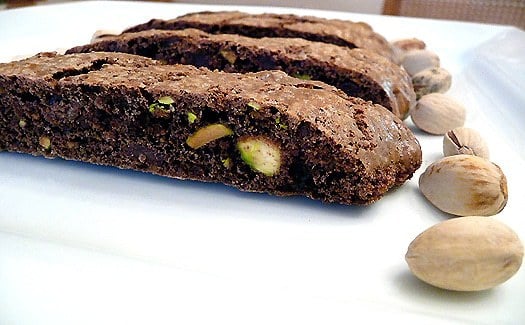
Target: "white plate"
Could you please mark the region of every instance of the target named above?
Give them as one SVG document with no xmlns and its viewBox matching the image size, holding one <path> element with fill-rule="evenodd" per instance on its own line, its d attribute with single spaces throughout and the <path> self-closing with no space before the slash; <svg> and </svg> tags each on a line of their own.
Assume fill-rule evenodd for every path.
<svg viewBox="0 0 525 325">
<path fill-rule="evenodd" d="M 9 153 L 0 153 L 0 324 L 187 323 L 320 323 L 324 324 L 399 320 L 417 323 L 464 322 L 494 324 L 525 323 L 525 271 L 521 270 L 508 282 L 493 290 L 476 293 L 459 293 L 440 290 L 421 283 L 410 274 L 404 260 L 406 249 L 413 238 L 428 227 L 448 218 L 427 203 L 418 192 L 417 180 L 424 167 L 441 156 L 441 138 L 415 131 L 424 151 L 424 165 L 409 182 L 370 207 L 349 207 L 324 204 L 303 198 L 278 198 L 260 194 L 247 194 L 221 185 L 172 180 L 135 172 Z M 426 40 L 429 48 L 440 54 L 443 66 L 453 73 L 453 86 L 449 93 L 468 108 L 467 126 L 479 129 L 489 143 L 493 161 L 500 165 L 508 177 L 510 198 L 506 208 L 497 218 L 508 224 L 525 240 L 523 173 L 525 145 L 524 135 L 525 33 L 512 27 L 281 8 L 200 6 L 178 4 L 127 2 L 78 2 L 0 12 L 0 62 L 14 57 L 87 43 L 96 29 L 119 29 L 155 18 L 171 18 L 192 11 L 237 9 L 253 12 L 286 12 L 365 21 L 389 39 L 416 37 Z"/>
</svg>

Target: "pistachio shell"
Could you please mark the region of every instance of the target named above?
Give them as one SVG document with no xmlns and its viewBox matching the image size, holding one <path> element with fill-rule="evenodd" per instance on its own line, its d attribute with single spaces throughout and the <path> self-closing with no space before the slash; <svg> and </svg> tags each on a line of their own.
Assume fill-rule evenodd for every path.
<svg viewBox="0 0 525 325">
<path fill-rule="evenodd" d="M 477 291 L 492 288 L 508 280 L 518 271 L 522 263 L 524 251 L 523 245 L 515 232 L 507 226 L 493 218 L 475 217 L 461 217 L 447 220 L 431 227 L 415 238 L 409 246 L 405 258 L 412 273 L 423 281 L 440 288 L 459 291 Z"/>
<path fill-rule="evenodd" d="M 426 50 L 412 50 L 405 53 L 401 61 L 401 65 L 404 67 L 408 74 L 412 76 L 421 71 L 426 69 L 435 68 L 440 66 L 440 60 L 438 56 L 433 52 Z"/>
<path fill-rule="evenodd" d="M 448 156 L 462 154 L 474 155 L 480 157 L 487 159 L 489 158 L 489 150 L 487 144 L 478 132 L 473 129 L 464 127 L 460 127 L 449 131 L 444 135 L 443 142 L 443 150 L 444 156 Z"/>
<path fill-rule="evenodd" d="M 452 81 L 452 77 L 450 73 L 446 70 L 438 67 L 424 70 L 417 73 L 412 77 L 412 81 L 413 87 L 418 99 L 423 96 L 430 93 L 443 93 L 449 90 L 451 86 Z"/>
<path fill-rule="evenodd" d="M 490 216 L 498 213 L 505 207 L 508 197 L 507 183 L 505 175 L 498 166 L 480 157 L 468 155 L 454 155 L 442 159 L 430 165 L 419 178 L 419 187 L 423 195 L 437 208 L 447 213 L 459 216 Z"/>
<path fill-rule="evenodd" d="M 426 48 L 426 46 L 425 42 L 419 39 L 415 38 L 412 38 L 408 39 L 402 39 L 392 42 L 392 45 L 404 51 L 415 50 L 421 50 Z"/>
<path fill-rule="evenodd" d="M 403 39 L 392 42 L 391 44 L 394 54 L 394 61 L 399 65 L 402 61 L 404 56 L 408 51 L 415 50 L 421 50 L 426 48 L 425 42 L 416 38 L 412 38 L 410 39 Z"/>
<path fill-rule="evenodd" d="M 105 29 L 101 30 L 97 30 L 92 36 L 90 43 L 94 43 L 97 42 L 102 39 L 109 37 L 115 36 L 120 34 L 122 32 L 121 31 Z"/>
<path fill-rule="evenodd" d="M 417 127 L 428 133 L 442 135 L 450 130 L 464 125 L 466 114 L 465 108 L 461 105 L 449 97 L 439 93 L 426 94 L 420 99 L 415 107 L 410 113 L 412 120 Z"/>
</svg>

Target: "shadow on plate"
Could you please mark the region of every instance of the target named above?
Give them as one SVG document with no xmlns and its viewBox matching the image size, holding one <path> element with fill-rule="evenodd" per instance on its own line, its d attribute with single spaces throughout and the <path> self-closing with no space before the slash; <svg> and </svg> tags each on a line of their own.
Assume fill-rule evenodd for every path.
<svg viewBox="0 0 525 325">
<path fill-rule="evenodd" d="M 120 169 L 115 167 L 95 165 L 83 162 L 46 158 L 14 153 L 3 153 L 0 166 L 14 182 L 28 182 L 34 190 L 39 188 L 47 193 L 54 188 L 58 192 L 67 192 L 69 196 L 80 199 L 98 197 L 98 204 L 111 204 L 111 201 L 128 201 L 134 204 L 142 203 L 142 205 L 153 204 L 176 210 L 181 205 L 198 209 L 210 209 L 214 214 L 231 212 L 237 209 L 246 209 L 246 215 L 266 215 L 270 218 L 303 218 L 320 220 L 326 218 L 333 222 L 343 222 L 362 217 L 373 217 L 378 203 L 367 206 L 349 206 L 332 203 L 326 203 L 300 196 L 279 197 L 263 193 L 243 192 L 225 184 L 175 179 L 138 171 Z M 250 213 L 249 209 L 258 209 L 259 213 Z M 382 200 L 388 201 L 389 193 Z"/>
<path fill-rule="evenodd" d="M 407 269 L 396 274 L 393 280 L 399 293 L 414 301 L 420 301 L 424 304 L 462 304 L 470 305 L 477 303 L 482 303 L 489 299 L 493 299 L 496 294 L 496 290 L 492 289 L 483 291 L 467 292 L 452 291 L 438 288 L 430 285 L 418 279 Z"/>
<path fill-rule="evenodd" d="M 441 222 L 447 220 L 451 218 L 458 217 L 451 214 L 446 213 L 442 211 L 437 208 L 428 200 L 426 198 L 419 189 L 417 183 L 409 183 L 405 185 L 407 191 L 412 192 L 410 198 L 414 199 L 418 204 L 423 206 L 425 211 L 425 215 L 432 217 L 436 223 Z"/>
</svg>

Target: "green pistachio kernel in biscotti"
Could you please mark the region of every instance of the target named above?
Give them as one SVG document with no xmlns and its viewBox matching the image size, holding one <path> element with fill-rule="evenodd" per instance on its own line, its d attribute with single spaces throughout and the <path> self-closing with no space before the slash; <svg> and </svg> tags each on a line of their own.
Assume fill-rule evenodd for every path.
<svg viewBox="0 0 525 325">
<path fill-rule="evenodd" d="M 41 136 L 39 139 L 39 144 L 43 149 L 48 150 L 50 149 L 51 145 L 51 141 L 49 137 L 45 136 Z"/>
<path fill-rule="evenodd" d="M 213 141 L 223 137 L 228 136 L 233 134 L 232 130 L 226 126 L 222 124 L 211 124 L 206 126 L 199 129 L 194 133 L 187 138 L 186 142 L 191 148 L 196 149 L 201 147 Z"/>
<path fill-rule="evenodd" d="M 237 58 L 236 54 L 232 51 L 230 50 L 224 49 L 219 52 L 219 53 L 232 65 L 236 62 Z"/>
<path fill-rule="evenodd" d="M 247 106 L 250 107 L 256 111 L 260 110 L 261 108 L 261 106 L 257 103 L 253 101 L 251 101 L 247 103 Z"/>
<path fill-rule="evenodd" d="M 313 78 L 310 75 L 306 74 L 295 73 L 291 75 L 293 76 L 291 77 L 293 77 L 304 80 L 310 80 Z"/>
<path fill-rule="evenodd" d="M 169 117 L 170 113 L 173 112 L 173 108 L 172 104 L 174 103 L 174 99 L 168 96 L 164 96 L 159 98 L 156 102 L 151 104 L 149 106 L 148 105 L 149 111 L 153 116 L 158 117 L 164 118 Z"/>
<path fill-rule="evenodd" d="M 197 119 L 196 113 L 195 115 L 193 112 L 188 112 L 187 115 L 188 120 L 189 124 L 193 124 Z"/>
<path fill-rule="evenodd" d="M 285 123 L 281 122 L 281 121 L 280 117 L 276 117 L 275 120 L 275 122 L 277 126 L 278 127 L 282 129 L 287 129 L 288 127 Z"/>
<path fill-rule="evenodd" d="M 241 155 L 243 161 L 254 170 L 262 173 L 267 176 L 273 176 L 279 172 L 281 161 L 281 155 L 279 146 L 270 140 L 262 136 L 256 137 L 245 137 L 240 139 L 237 143 L 237 148 Z"/>
<path fill-rule="evenodd" d="M 221 161 L 224 167 L 229 169 L 230 168 L 232 167 L 232 163 L 231 158 L 227 157 L 229 158 L 222 159 Z"/>
<path fill-rule="evenodd" d="M 169 116 L 171 112 L 171 110 L 169 107 L 167 108 L 164 106 L 158 103 L 154 103 L 149 105 L 149 111 L 153 116 L 158 117 L 164 118 Z"/>
<path fill-rule="evenodd" d="M 163 96 L 158 99 L 157 102 L 164 105 L 170 105 L 174 103 L 174 101 L 172 97 L 168 96 Z"/>
<path fill-rule="evenodd" d="M 24 119 L 20 119 L 18 124 L 20 128 L 24 128 L 27 124 L 27 123 Z"/>
</svg>

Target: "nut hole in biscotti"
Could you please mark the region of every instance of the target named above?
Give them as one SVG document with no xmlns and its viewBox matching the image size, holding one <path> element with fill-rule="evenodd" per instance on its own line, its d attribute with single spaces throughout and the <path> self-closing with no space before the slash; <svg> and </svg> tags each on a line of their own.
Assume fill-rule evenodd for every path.
<svg viewBox="0 0 525 325">
<path fill-rule="evenodd" d="M 227 121 L 228 119 L 227 113 L 223 111 L 219 112 L 212 109 L 212 108 L 207 107 L 202 110 L 200 122 L 205 123 L 214 123 L 223 121 Z"/>
</svg>

